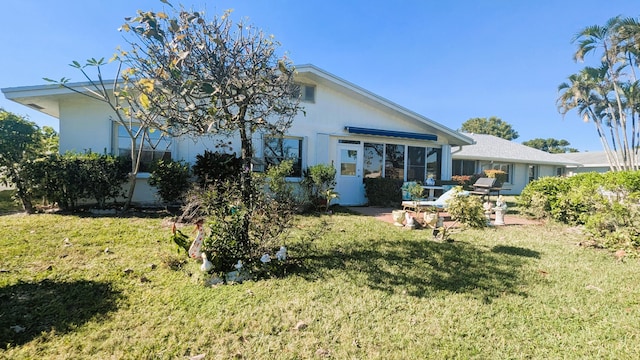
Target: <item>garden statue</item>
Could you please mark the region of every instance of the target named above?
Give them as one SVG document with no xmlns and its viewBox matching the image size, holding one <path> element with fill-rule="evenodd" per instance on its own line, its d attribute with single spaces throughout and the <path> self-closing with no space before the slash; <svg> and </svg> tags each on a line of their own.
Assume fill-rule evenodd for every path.
<svg viewBox="0 0 640 360">
<path fill-rule="evenodd" d="M 493 204 L 489 201 L 485 201 L 487 202 L 483 203 L 483 208 L 487 223 L 487 227 L 491 225 L 491 215 L 493 208 Z"/>
<path fill-rule="evenodd" d="M 497 200 L 496 201 L 496 206 L 492 209 L 495 213 L 495 218 L 494 225 L 505 225 L 504 218 L 507 209 L 507 205 L 502 195 L 499 195 Z"/>
<path fill-rule="evenodd" d="M 405 228 L 410 229 L 415 229 L 416 225 L 415 223 L 415 219 L 408 213 L 405 213 Z"/>
</svg>

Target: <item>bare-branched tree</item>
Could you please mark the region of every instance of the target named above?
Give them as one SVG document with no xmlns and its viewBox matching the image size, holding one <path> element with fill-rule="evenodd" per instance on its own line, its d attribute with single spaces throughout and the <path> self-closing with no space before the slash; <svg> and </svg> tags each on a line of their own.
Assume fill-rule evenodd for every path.
<svg viewBox="0 0 640 360">
<path fill-rule="evenodd" d="M 132 89 L 128 90 L 137 94 L 142 113 L 160 114 L 153 127 L 173 135 L 196 134 L 215 134 L 221 136 L 237 136 L 241 143 L 241 156 L 244 170 L 240 177 L 242 200 L 249 208 L 252 202 L 252 192 L 250 168 L 253 154 L 253 135 L 260 132 L 281 135 L 289 128 L 296 114 L 301 111 L 294 81 L 294 68 L 285 56 L 278 56 L 275 51 L 280 44 L 257 28 L 241 22 L 234 24 L 227 12 L 208 21 L 203 13 L 181 9 L 170 16 L 163 12 L 147 12 L 139 11 L 136 17 L 128 19 L 121 29 L 133 35 L 129 41 L 130 49 L 120 51 L 119 58 L 129 68 L 123 72 L 123 78 Z M 243 243 L 248 243 L 248 217 L 244 222 Z"/>
</svg>

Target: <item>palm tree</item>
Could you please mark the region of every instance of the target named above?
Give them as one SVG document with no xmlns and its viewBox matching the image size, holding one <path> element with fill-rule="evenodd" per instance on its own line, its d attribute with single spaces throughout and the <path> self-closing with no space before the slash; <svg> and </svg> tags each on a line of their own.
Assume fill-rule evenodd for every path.
<svg viewBox="0 0 640 360">
<path fill-rule="evenodd" d="M 612 170 L 638 170 L 638 157 L 639 133 L 637 116 L 639 112 L 640 91 L 636 82 L 636 69 L 640 55 L 640 23 L 634 19 L 615 17 L 608 20 L 604 26 L 588 26 L 578 33 L 573 40 L 578 46 L 573 59 L 584 63 L 586 55 L 596 52 L 601 54 L 599 67 L 586 66 L 579 74 L 569 76 L 569 83 L 564 83 L 559 86 L 560 95 L 557 102 L 559 110 L 563 115 L 576 108 L 585 121 L 591 119 L 595 124 Z M 618 153 L 622 155 L 622 163 L 618 158 Z M 604 130 L 608 127 L 608 135 Z"/>
<path fill-rule="evenodd" d="M 619 166 L 615 166 L 615 161 L 607 140 L 606 133 L 603 128 L 603 118 L 602 113 L 603 107 L 603 103 L 602 99 L 595 90 L 598 81 L 593 77 L 594 73 L 591 68 L 585 68 L 580 73 L 572 75 L 568 77 L 569 82 L 565 82 L 559 85 L 558 90 L 561 94 L 557 101 L 558 110 L 563 116 L 570 111 L 575 109 L 585 122 L 593 121 L 597 131 L 599 138 L 607 156 L 611 170 L 619 170 Z"/>
</svg>

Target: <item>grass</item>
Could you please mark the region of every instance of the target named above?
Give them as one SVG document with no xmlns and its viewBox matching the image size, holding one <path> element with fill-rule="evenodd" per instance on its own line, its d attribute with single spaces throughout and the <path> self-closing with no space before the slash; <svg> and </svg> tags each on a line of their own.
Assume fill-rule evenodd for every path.
<svg viewBox="0 0 640 360">
<path fill-rule="evenodd" d="M 357 359 L 529 359 L 640 358 L 640 262 L 630 259 L 618 262 L 609 252 L 575 245 L 583 239 L 576 229 L 551 224 L 456 232 L 453 243 L 440 243 L 429 239 L 426 231 L 406 231 L 368 217 L 339 212 L 331 216 L 301 217 L 287 239 L 292 264 L 286 277 L 210 288 L 204 288 L 198 262 L 189 262 L 177 271 L 166 265 L 176 261 L 176 249 L 169 241 L 169 222 L 153 217 L 89 217 L 47 214 L 31 216 L 17 214 L 0 216 L 0 335 L 0 358 L 71 358 L 176 359 L 205 354 L 207 359 L 290 359 L 313 358 Z M 25 330 L 17 333 L 12 326 L 19 326 Z"/>
</svg>

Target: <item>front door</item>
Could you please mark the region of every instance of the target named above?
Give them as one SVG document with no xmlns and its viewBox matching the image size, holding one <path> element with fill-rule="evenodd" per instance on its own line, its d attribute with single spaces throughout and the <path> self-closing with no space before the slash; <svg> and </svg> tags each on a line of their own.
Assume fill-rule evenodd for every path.
<svg viewBox="0 0 640 360">
<path fill-rule="evenodd" d="M 362 145 L 352 144 L 338 144 L 336 168 L 337 172 L 336 179 L 336 190 L 339 194 L 339 198 L 336 202 L 342 205 L 364 205 L 366 201 L 365 197 L 363 181 L 363 152 Z"/>
</svg>

